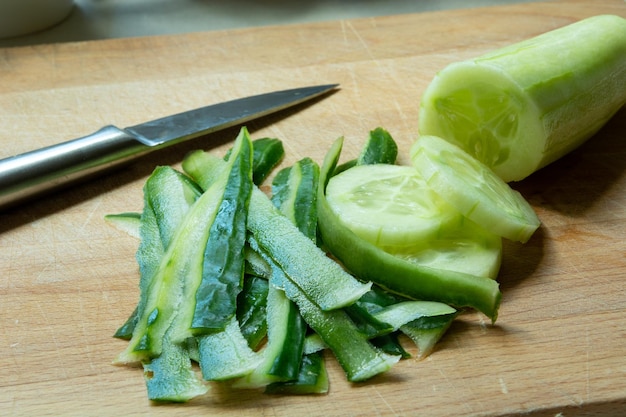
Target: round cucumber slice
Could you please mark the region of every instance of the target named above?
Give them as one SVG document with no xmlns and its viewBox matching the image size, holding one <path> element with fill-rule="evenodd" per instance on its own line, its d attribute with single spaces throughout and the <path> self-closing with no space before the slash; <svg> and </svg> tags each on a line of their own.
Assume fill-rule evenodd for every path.
<svg viewBox="0 0 626 417">
<path fill-rule="evenodd" d="M 538 227 L 540 223 L 535 212 L 525 199 L 485 165 L 458 147 L 436 136 L 421 136 L 412 146 L 410 152 L 411 161 L 432 189 L 464 215 L 491 233 L 515 241 L 526 242 Z"/>
<path fill-rule="evenodd" d="M 499 273 L 502 257 L 502 238 L 486 231 L 467 218 L 459 227 L 445 229 L 437 237 L 410 248 L 385 247 L 381 249 L 401 259 L 428 267 L 465 273 L 495 279 Z"/>
<path fill-rule="evenodd" d="M 331 178 L 326 189 L 326 197 L 331 208 L 345 226 L 351 230 L 358 236 L 378 246 L 413 247 L 418 242 L 431 239 L 443 228 L 462 221 L 462 215 L 429 187 L 424 179 L 413 167 L 385 164 L 355 166 Z"/>
</svg>

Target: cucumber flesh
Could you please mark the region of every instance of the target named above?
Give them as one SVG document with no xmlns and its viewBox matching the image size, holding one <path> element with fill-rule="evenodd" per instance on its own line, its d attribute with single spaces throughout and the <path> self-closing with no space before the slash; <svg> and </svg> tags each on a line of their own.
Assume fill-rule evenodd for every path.
<svg viewBox="0 0 626 417">
<path fill-rule="evenodd" d="M 441 137 L 455 144 L 491 168 L 506 182 L 520 180 L 576 148 L 596 132 L 626 103 L 626 19 L 611 14 L 592 17 L 486 54 L 475 59 L 451 64 L 436 75 L 422 96 L 419 117 L 419 135 L 432 135 Z"/>
<path fill-rule="evenodd" d="M 385 251 L 401 259 L 418 264 L 434 268 L 467 273 L 478 276 L 496 279 L 500 269 L 502 258 L 502 238 L 485 230 L 470 220 L 466 218 L 457 227 L 447 228 L 441 231 L 436 237 L 419 243 L 414 246 L 405 248 L 391 247 L 380 247 Z"/>
<path fill-rule="evenodd" d="M 410 153 L 411 160 L 416 169 L 421 172 L 428 185 L 457 210 L 489 232 L 514 241 L 526 242 L 540 225 L 537 215 L 527 201 L 485 165 L 455 145 L 435 136 L 422 136 L 412 145 Z"/>
<path fill-rule="evenodd" d="M 441 230 L 461 221 L 463 216 L 426 184 L 423 177 L 413 167 L 385 164 L 358 165 L 332 177 L 326 187 L 326 197 L 329 205 L 342 223 L 360 237 L 378 246 L 387 246 L 406 247 L 415 246 L 418 242 L 432 238 Z"/>
<path fill-rule="evenodd" d="M 327 202 L 339 220 L 359 237 L 402 259 L 431 267 L 469 273 L 475 275 L 495 278 L 500 268 L 502 249 L 501 237 L 482 229 L 464 216 L 429 186 L 418 170 L 408 166 L 377 164 L 354 166 L 332 177 L 326 189 Z"/>
</svg>

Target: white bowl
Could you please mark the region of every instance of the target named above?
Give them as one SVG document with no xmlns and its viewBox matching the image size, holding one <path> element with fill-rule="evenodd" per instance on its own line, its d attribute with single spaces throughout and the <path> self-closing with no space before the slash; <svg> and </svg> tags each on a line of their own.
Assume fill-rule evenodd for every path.
<svg viewBox="0 0 626 417">
<path fill-rule="evenodd" d="M 5 38 L 23 35 L 43 30 L 52 26 L 61 21 L 68 16 L 73 6 L 74 0 L 0 0 L 0 38 Z"/>
</svg>

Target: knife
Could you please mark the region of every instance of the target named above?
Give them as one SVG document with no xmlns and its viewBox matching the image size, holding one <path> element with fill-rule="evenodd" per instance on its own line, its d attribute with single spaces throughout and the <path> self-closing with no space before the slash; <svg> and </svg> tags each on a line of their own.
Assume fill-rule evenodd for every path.
<svg viewBox="0 0 626 417">
<path fill-rule="evenodd" d="M 176 114 L 122 129 L 109 125 L 87 136 L 21 154 L 0 160 L 0 209 L 6 208 L 26 200 L 65 186 L 131 160 L 155 150 L 243 123 L 293 106 L 322 95 L 336 88 L 338 84 L 329 84 L 272 92 L 228 101 Z"/>
</svg>

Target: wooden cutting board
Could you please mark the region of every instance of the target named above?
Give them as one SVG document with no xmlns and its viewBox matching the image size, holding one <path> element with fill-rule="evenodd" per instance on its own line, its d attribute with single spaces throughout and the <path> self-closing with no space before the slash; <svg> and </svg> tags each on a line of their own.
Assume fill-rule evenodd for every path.
<svg viewBox="0 0 626 417">
<path fill-rule="evenodd" d="M 104 223 L 104 214 L 142 209 L 142 184 L 156 165 L 177 165 L 188 151 L 201 148 L 222 154 L 237 132 L 233 129 L 147 157 L 126 169 L 0 215 L 0 409 L 3 415 L 131 416 L 144 415 L 292 416 L 297 415 L 351 416 L 362 415 L 398 416 L 621 415 L 626 412 L 626 166 L 626 109 L 622 109 L 592 140 L 568 156 L 514 186 L 532 203 L 544 224 L 526 245 L 506 243 L 500 282 L 504 296 L 499 318 L 494 326 L 476 312 L 461 316 L 428 359 L 403 361 L 386 374 L 362 384 L 349 384 L 329 354 L 330 392 L 327 396 L 283 397 L 213 385 L 210 394 L 183 405 L 153 405 L 147 400 L 141 369 L 111 366 L 111 361 L 126 343 L 111 336 L 133 309 L 137 299 L 136 241 Z M 320 162 L 331 143 L 340 135 L 346 136 L 344 159 L 355 156 L 372 128 L 384 126 L 399 143 L 402 163 L 408 163 L 408 148 L 416 136 L 419 97 L 436 72 L 449 63 L 474 56 L 595 14 L 610 13 L 626 17 L 626 5 L 622 0 L 564 1 L 264 28 L 0 49 L 0 157 L 90 133 L 106 123 L 124 126 L 219 101 L 279 89 L 326 83 L 341 83 L 340 91 L 318 102 L 248 124 L 254 137 L 273 136 L 284 140 L 287 153 L 285 165 L 307 155 Z"/>
</svg>

